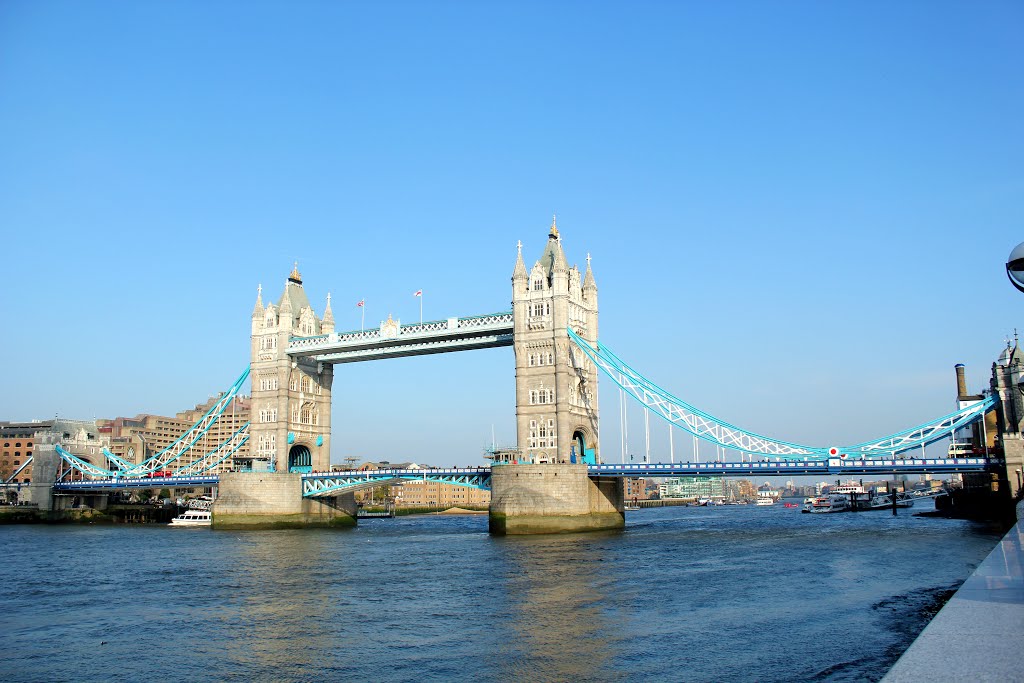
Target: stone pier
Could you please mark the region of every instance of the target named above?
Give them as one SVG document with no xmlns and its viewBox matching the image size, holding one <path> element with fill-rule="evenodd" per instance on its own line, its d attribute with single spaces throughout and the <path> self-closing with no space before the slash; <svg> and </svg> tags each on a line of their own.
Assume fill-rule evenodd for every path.
<svg viewBox="0 0 1024 683">
<path fill-rule="evenodd" d="M 235 472 L 221 474 L 216 498 L 212 508 L 212 528 L 217 529 L 260 529 L 338 527 L 351 527 L 356 525 L 356 503 L 352 493 L 326 498 L 303 498 L 301 475 L 296 473 L 254 472 Z"/>
<path fill-rule="evenodd" d="M 493 467 L 491 478 L 492 494 L 489 517 L 489 532 L 498 535 L 516 535 L 581 532 L 624 528 L 625 523 L 622 479 L 611 477 L 588 477 L 586 464 L 558 464 L 526 465 L 506 464 Z"/>
</svg>

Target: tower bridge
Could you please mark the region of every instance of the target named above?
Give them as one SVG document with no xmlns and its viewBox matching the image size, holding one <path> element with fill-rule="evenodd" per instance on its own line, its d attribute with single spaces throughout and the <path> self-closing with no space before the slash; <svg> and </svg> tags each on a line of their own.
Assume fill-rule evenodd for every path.
<svg viewBox="0 0 1024 683">
<path fill-rule="evenodd" d="M 883 438 L 846 446 L 806 446 L 759 435 L 722 421 L 678 398 L 628 365 L 598 340 L 598 290 L 588 254 L 585 272 L 568 265 L 558 228 L 553 220 L 540 258 L 528 270 L 520 242 L 512 275 L 512 310 L 403 325 L 390 317 L 376 328 L 336 332 L 329 296 L 321 318 L 308 301 L 296 263 L 278 300 L 264 303 L 261 286 L 251 315 L 250 366 L 225 395 L 235 395 L 248 375 L 252 388 L 251 421 L 212 452 L 185 465 L 176 464 L 217 419 L 230 398 L 221 400 L 172 446 L 137 465 L 110 458 L 117 470 L 107 470 L 50 447 L 54 454 L 88 477 L 83 482 L 58 481 L 53 488 L 59 491 L 106 491 L 132 487 L 218 485 L 213 525 L 228 528 L 355 524 L 354 490 L 395 480 L 422 479 L 491 489 L 490 528 L 494 533 L 531 533 L 617 528 L 624 525 L 623 477 L 631 476 L 892 474 L 934 472 L 996 472 L 1005 488 L 1011 467 L 1019 467 L 1016 489 L 1024 486 L 1023 398 L 1018 388 L 1024 375 L 1024 355 L 1015 344 L 994 365 L 991 392 L 969 396 L 958 367 L 958 411 Z M 508 346 L 513 348 L 518 456 L 516 462 L 488 468 L 330 473 L 331 401 L 337 364 Z M 612 464 L 602 460 L 599 437 L 598 372 L 602 373 L 646 410 L 689 434 L 741 455 L 741 462 Z M 974 447 L 984 449 L 984 457 L 922 458 L 924 446 L 971 428 Z M 230 456 L 245 470 L 211 477 L 209 469 Z M 248 442 L 250 455 L 240 459 L 238 448 Z"/>
</svg>

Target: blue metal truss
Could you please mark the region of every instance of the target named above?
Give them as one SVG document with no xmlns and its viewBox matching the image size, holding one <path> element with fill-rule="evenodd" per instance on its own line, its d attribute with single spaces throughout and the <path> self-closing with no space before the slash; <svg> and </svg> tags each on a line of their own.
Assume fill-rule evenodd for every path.
<svg viewBox="0 0 1024 683">
<path fill-rule="evenodd" d="M 75 456 L 59 445 L 55 447 L 58 455 L 73 468 L 85 475 L 105 479 L 124 477 L 147 477 L 154 472 L 164 469 L 167 465 L 178 460 L 207 433 L 241 389 L 251 369 L 247 367 L 233 384 L 203 416 L 172 444 L 138 465 L 132 464 L 110 452 L 106 447 L 102 449 L 103 456 L 118 466 L 116 470 L 105 469 Z M 214 450 L 190 464 L 177 468 L 175 476 L 199 475 L 213 468 L 235 453 L 248 439 L 248 428 L 248 422 Z"/>
<path fill-rule="evenodd" d="M 15 480 L 16 477 L 27 467 L 32 463 L 34 456 L 29 456 L 22 465 L 17 468 L 3 483 L 8 484 Z"/>
<path fill-rule="evenodd" d="M 210 470 L 235 454 L 249 439 L 248 430 L 251 423 L 247 422 L 213 450 L 201 458 L 174 471 L 174 476 L 185 476 L 201 474 Z"/>
<path fill-rule="evenodd" d="M 144 475 L 157 471 L 165 469 L 167 465 L 177 460 L 204 436 L 239 392 L 250 373 L 250 369 L 247 365 L 244 371 L 232 385 L 208 411 L 177 440 L 142 463 L 136 466 L 132 466 L 125 474 L 132 475 Z"/>
<path fill-rule="evenodd" d="M 600 342 L 593 346 L 571 329 L 567 329 L 568 336 L 587 357 L 629 395 L 669 423 L 711 443 L 752 455 L 797 460 L 824 460 L 836 455 L 850 459 L 881 458 L 888 456 L 891 460 L 897 454 L 919 448 L 949 437 L 957 430 L 983 418 L 985 413 L 994 408 L 996 399 L 992 396 L 955 412 L 932 421 L 883 438 L 845 447 L 818 447 L 806 446 L 763 436 L 732 425 L 692 406 L 663 389 L 626 364 Z"/>
<path fill-rule="evenodd" d="M 331 496 L 346 492 L 386 485 L 393 482 L 420 481 L 429 481 L 480 489 L 489 490 L 491 483 L 491 468 L 453 468 L 449 469 L 398 469 L 356 470 L 337 472 L 314 473 L 303 475 L 303 497 L 316 497 Z"/>
</svg>

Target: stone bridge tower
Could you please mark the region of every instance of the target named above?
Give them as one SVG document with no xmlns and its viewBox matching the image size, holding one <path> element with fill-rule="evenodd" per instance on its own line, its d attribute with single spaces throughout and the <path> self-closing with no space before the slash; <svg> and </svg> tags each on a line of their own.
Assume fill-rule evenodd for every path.
<svg viewBox="0 0 1024 683">
<path fill-rule="evenodd" d="M 1013 346 L 1008 342 L 1006 347 L 992 367 L 991 391 L 1000 399 L 997 406 L 998 429 L 1005 462 L 1005 478 L 1009 485 L 1009 492 L 1014 495 L 1024 486 L 1024 409 L 1024 355 L 1015 336 Z"/>
<path fill-rule="evenodd" d="M 286 282 L 284 291 L 277 304 L 263 305 L 261 286 L 252 315 L 251 360 L 252 406 L 249 445 L 253 469 L 301 472 L 330 469 L 331 397 L 333 366 L 302 357 L 292 358 L 287 353 L 289 338 L 334 333 L 334 322 L 328 294 L 326 309 L 322 320 L 315 314 L 302 287 L 302 280 L 296 264 Z"/>
<path fill-rule="evenodd" d="M 586 272 L 582 276 L 576 266 L 568 266 L 554 218 L 544 250 L 531 271 L 527 271 L 522 255 L 521 242 L 513 275 L 514 348 L 515 352 L 517 439 L 522 461 L 534 464 L 600 462 L 599 446 L 597 367 L 568 339 L 566 328 L 570 328 L 592 344 L 596 344 L 598 333 L 598 312 L 597 289 L 588 254 Z"/>
</svg>

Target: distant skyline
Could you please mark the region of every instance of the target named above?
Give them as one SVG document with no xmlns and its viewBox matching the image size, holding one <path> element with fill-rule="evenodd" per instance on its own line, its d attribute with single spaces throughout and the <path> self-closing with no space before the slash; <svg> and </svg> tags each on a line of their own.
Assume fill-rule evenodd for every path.
<svg viewBox="0 0 1024 683">
<path fill-rule="evenodd" d="M 1024 333 L 1024 297 L 1008 283 L 1002 264 L 1024 235 L 1024 4 L 1009 2 L 791 3 L 222 3 L 35 2 L 0 3 L 0 208 L 7 292 L 0 419 L 94 418 L 180 412 L 230 385 L 248 362 L 250 317 L 259 284 L 265 301 L 276 301 L 296 260 L 312 305 L 321 316 L 329 293 L 338 330 L 375 327 L 390 314 L 404 323 L 426 320 L 509 310 L 517 240 L 529 268 L 540 255 L 554 213 L 570 265 L 591 258 L 600 296 L 600 339 L 626 361 L 682 399 L 745 429 L 810 446 L 842 445 L 885 435 L 952 411 L 955 363 L 966 363 L 970 391 L 987 388 L 991 364 L 1017 327 Z M 508 348 L 337 366 L 334 387 L 332 458 L 478 465 L 493 430 L 500 445 L 514 445 L 514 360 Z M 601 378 L 603 459 L 620 460 L 618 390 Z M 630 452 L 644 456 L 643 412 L 637 405 L 629 412 Z M 668 426 L 651 415 L 654 460 L 667 459 Z M 676 459 L 693 454 L 689 437 L 676 432 Z"/>
</svg>

